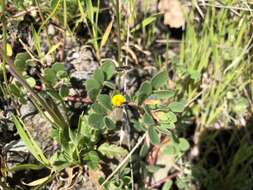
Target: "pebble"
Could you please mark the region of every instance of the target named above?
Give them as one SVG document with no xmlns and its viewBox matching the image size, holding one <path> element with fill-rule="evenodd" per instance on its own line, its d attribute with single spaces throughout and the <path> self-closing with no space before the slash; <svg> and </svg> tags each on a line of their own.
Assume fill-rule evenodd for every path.
<svg viewBox="0 0 253 190">
<path fill-rule="evenodd" d="M 36 109 L 30 101 L 27 101 L 27 104 L 22 104 L 22 106 L 20 108 L 20 113 L 22 118 L 25 118 L 29 117 L 30 119 L 31 115 L 32 114 L 36 112 Z"/>
<path fill-rule="evenodd" d="M 48 27 L 48 35 L 53 36 L 54 36 L 56 32 L 55 31 L 55 27 L 51 24 L 49 24 Z"/>
</svg>

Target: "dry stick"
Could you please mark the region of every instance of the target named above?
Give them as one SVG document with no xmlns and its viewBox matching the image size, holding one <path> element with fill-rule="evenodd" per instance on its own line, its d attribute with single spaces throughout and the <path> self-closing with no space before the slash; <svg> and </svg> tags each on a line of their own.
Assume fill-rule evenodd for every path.
<svg viewBox="0 0 253 190">
<path fill-rule="evenodd" d="M 147 136 L 147 132 L 145 132 L 141 138 L 133 148 L 130 152 L 123 160 L 113 172 L 107 177 L 105 181 L 101 184 L 100 188 L 101 190 L 103 186 L 117 173 L 124 164 L 125 164 L 135 151 L 141 144 L 146 137 Z"/>
<path fill-rule="evenodd" d="M 172 174 L 168 176 L 167 176 L 164 178 L 160 180 L 155 183 L 150 185 L 149 188 L 153 188 L 158 187 L 169 180 L 177 176 L 180 172 L 177 172 Z"/>
<path fill-rule="evenodd" d="M 204 5 L 218 8 L 230 9 L 233 10 L 237 10 L 244 11 L 253 12 L 253 9 L 240 7 L 234 6 L 230 6 L 215 4 L 214 5 L 212 4 L 207 3 Z M 200 6 L 203 6 L 203 4 L 200 4 Z"/>
</svg>

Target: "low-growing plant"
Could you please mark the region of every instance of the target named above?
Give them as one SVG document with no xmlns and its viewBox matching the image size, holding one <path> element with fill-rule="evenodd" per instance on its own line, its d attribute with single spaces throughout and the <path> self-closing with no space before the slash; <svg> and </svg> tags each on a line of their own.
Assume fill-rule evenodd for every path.
<svg viewBox="0 0 253 190">
<path fill-rule="evenodd" d="M 170 145 L 164 149 L 164 154 L 173 155 L 178 159 L 182 156 L 185 151 L 189 149 L 189 144 L 186 139 L 177 137 L 175 130 L 178 114 L 184 110 L 185 101 L 173 101 L 175 92 L 167 88 L 168 74 L 167 70 L 163 69 L 154 76 L 151 80 L 144 81 L 133 96 L 129 96 L 119 91 L 117 85 L 113 82 L 115 77 L 120 74 L 112 60 L 107 60 L 101 63 L 101 67 L 96 70 L 93 76 L 85 82 L 86 91 L 93 104 L 88 105 L 88 111 L 80 115 L 78 125 L 75 130 L 71 128 L 68 122 L 68 114 L 62 115 L 61 111 L 57 110 L 60 107 L 65 107 L 64 97 L 68 96 L 68 75 L 64 70 L 63 64 L 57 63 L 48 68 L 44 69 L 43 73 L 40 78 L 44 85 L 43 91 L 37 93 L 34 89 L 36 83 L 35 79 L 26 76 L 26 69 L 29 64 L 30 56 L 25 53 L 20 53 L 15 57 L 14 65 L 9 58 L 10 71 L 17 79 L 16 83 L 10 85 L 10 92 L 14 96 L 23 104 L 27 101 L 24 97 L 27 92 L 31 93 L 31 99 L 38 109 L 52 123 L 52 137 L 60 144 L 60 149 L 50 158 L 45 157 L 21 119 L 14 116 L 14 122 L 22 139 L 36 159 L 43 165 L 50 168 L 52 174 L 46 178 L 41 179 L 29 185 L 41 185 L 51 180 L 54 175 L 67 167 L 86 164 L 92 170 L 100 169 L 104 156 L 110 159 L 114 159 L 129 155 L 121 167 L 121 172 L 117 173 L 101 182 L 106 187 L 110 189 L 112 185 L 120 183 L 114 177 L 114 175 L 123 175 L 129 188 L 132 180 L 127 168 L 129 162 L 131 167 L 131 158 L 135 152 L 131 152 L 131 149 L 126 149 L 107 140 L 101 144 L 100 139 L 107 136 L 110 133 L 118 131 L 122 126 L 118 126 L 117 121 L 126 119 L 126 125 L 141 134 L 148 134 L 148 138 L 153 145 L 158 145 L 162 136 L 170 139 Z M 129 113 L 133 108 L 138 114 L 133 117 L 129 117 Z M 53 87 L 59 81 L 63 82 L 62 86 L 57 90 Z M 120 109 L 123 113 L 121 117 L 115 117 L 115 112 L 119 112 Z M 54 109 L 48 105 L 48 99 L 51 99 Z M 17 168 L 23 168 L 19 164 Z M 14 168 L 9 170 L 16 170 Z"/>
</svg>

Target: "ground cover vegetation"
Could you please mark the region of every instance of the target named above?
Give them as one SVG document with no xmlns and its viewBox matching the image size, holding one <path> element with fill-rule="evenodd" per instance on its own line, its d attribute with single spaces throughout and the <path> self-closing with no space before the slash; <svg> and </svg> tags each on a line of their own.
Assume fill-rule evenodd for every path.
<svg viewBox="0 0 253 190">
<path fill-rule="evenodd" d="M 1 0 L 0 11 L 0 189 L 49 189 L 120 190 L 137 189 L 150 190 L 154 189 L 207 190 L 219 189 L 238 190 L 251 190 L 253 186 L 253 68 L 252 60 L 253 34 L 253 3 L 246 0 L 188 0 L 142 0 L 111 0 Z"/>
</svg>

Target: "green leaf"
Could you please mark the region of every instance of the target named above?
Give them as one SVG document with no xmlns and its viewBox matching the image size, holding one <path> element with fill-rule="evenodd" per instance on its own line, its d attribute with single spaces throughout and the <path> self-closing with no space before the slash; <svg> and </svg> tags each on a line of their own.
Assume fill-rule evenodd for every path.
<svg viewBox="0 0 253 190">
<path fill-rule="evenodd" d="M 62 79 L 66 78 L 68 75 L 69 74 L 65 71 L 60 70 L 60 72 L 59 70 L 56 74 L 56 77 L 61 80 Z"/>
<path fill-rule="evenodd" d="M 87 153 L 86 153 L 83 158 L 86 162 L 89 168 L 94 169 L 92 170 L 97 169 L 98 169 L 99 165 L 100 158 L 99 157 L 96 151 L 91 151 Z"/>
<path fill-rule="evenodd" d="M 234 111 L 238 114 L 243 115 L 246 111 L 248 106 L 248 102 L 246 98 L 241 97 L 237 99 L 235 99 L 236 103 L 234 107 L 233 108 Z"/>
<path fill-rule="evenodd" d="M 155 98 L 156 99 L 162 99 L 160 100 L 164 99 L 168 99 L 174 96 L 175 95 L 175 91 L 169 90 L 159 90 L 161 91 L 156 91 L 152 94 Z"/>
<path fill-rule="evenodd" d="M 173 184 L 172 180 L 170 180 L 165 183 L 164 184 L 162 187 L 162 190 L 170 190 Z"/>
<path fill-rule="evenodd" d="M 95 113 L 94 113 L 90 115 L 89 116 L 88 121 L 89 125 L 97 129 L 101 129 L 104 125 L 103 119 L 103 115 Z"/>
<path fill-rule="evenodd" d="M 27 84 L 28 83 L 30 87 L 34 88 L 36 84 L 36 82 L 34 78 L 30 77 L 26 78 L 26 80 Z"/>
<path fill-rule="evenodd" d="M 101 68 L 102 70 L 105 74 L 105 76 L 106 80 L 110 80 L 112 76 L 113 76 L 116 71 L 116 69 L 114 63 L 111 61 L 107 61 L 103 64 L 102 64 Z"/>
<path fill-rule="evenodd" d="M 99 152 L 105 156 L 106 156 L 111 159 L 116 157 L 116 158 L 120 156 L 125 156 L 127 153 L 127 151 L 123 148 L 116 145 L 111 145 L 107 143 L 103 143 L 105 144 L 100 145 L 98 149 Z"/>
<path fill-rule="evenodd" d="M 161 169 L 161 166 L 157 165 L 147 165 L 146 168 L 150 173 L 155 173 Z"/>
<path fill-rule="evenodd" d="M 22 96 L 21 95 L 21 88 L 20 90 L 18 86 L 14 84 L 10 84 L 9 87 L 11 93 L 18 97 Z"/>
<path fill-rule="evenodd" d="M 156 14 L 152 15 L 146 18 L 139 24 L 134 27 L 131 31 L 131 33 L 132 33 L 142 28 L 143 29 L 144 28 L 155 21 L 157 18 L 159 14 Z"/>
<path fill-rule="evenodd" d="M 29 163 L 31 164 L 17 164 L 14 166 L 8 169 L 7 168 L 8 172 L 14 172 L 22 170 L 40 170 L 44 168 L 44 166 L 40 164 L 33 164 Z"/>
<path fill-rule="evenodd" d="M 177 152 L 174 146 L 171 145 L 167 147 L 163 150 L 163 153 L 170 156 L 171 155 L 177 154 L 175 153 Z"/>
<path fill-rule="evenodd" d="M 139 154 L 141 158 L 144 158 L 148 155 L 149 151 L 149 145 L 148 147 L 147 143 L 144 143 L 141 147 Z"/>
<path fill-rule="evenodd" d="M 102 84 L 104 81 L 104 74 L 102 70 L 101 69 L 97 69 L 94 74 L 94 76 L 93 76 L 95 80 L 100 82 Z"/>
<path fill-rule="evenodd" d="M 115 123 L 108 117 L 104 117 L 104 122 L 107 128 L 112 130 L 113 129 L 117 128 L 116 127 Z"/>
<path fill-rule="evenodd" d="M 89 91 L 90 91 L 94 89 L 100 89 L 101 85 L 100 84 L 97 80 L 93 79 L 90 79 L 86 81 L 86 90 Z"/>
<path fill-rule="evenodd" d="M 164 70 L 158 73 L 151 79 L 151 83 L 154 89 L 158 89 L 167 83 L 168 79 L 168 75 L 167 70 Z"/>
<path fill-rule="evenodd" d="M 97 89 L 93 89 L 89 91 L 88 92 L 88 96 L 92 99 L 90 100 L 95 101 L 99 92 L 99 90 Z"/>
<path fill-rule="evenodd" d="M 175 123 L 177 121 L 177 117 L 174 113 L 169 111 L 170 112 L 165 112 L 159 111 L 155 113 L 157 118 L 158 119 L 160 123 Z"/>
<path fill-rule="evenodd" d="M 112 89 L 113 90 L 117 89 L 116 88 L 116 85 L 113 83 L 108 81 L 104 81 L 103 85 Z"/>
<path fill-rule="evenodd" d="M 165 123 L 167 124 L 162 124 L 161 126 L 166 128 L 167 129 L 175 129 L 175 127 L 176 127 L 174 123 Z"/>
<path fill-rule="evenodd" d="M 49 83 L 53 83 L 52 84 L 56 81 L 56 74 L 53 69 L 49 68 L 46 68 L 44 71 L 44 76 L 45 80 Z"/>
<path fill-rule="evenodd" d="M 143 121 L 147 126 L 151 126 L 155 124 L 155 123 L 151 115 L 147 113 L 146 112 L 143 116 Z"/>
<path fill-rule="evenodd" d="M 56 73 L 59 71 L 64 71 L 64 64 L 60 63 L 56 63 L 52 65 L 52 68 L 55 72 Z"/>
<path fill-rule="evenodd" d="M 133 126 L 137 131 L 141 132 L 142 131 L 146 131 L 145 127 L 144 127 L 143 123 L 142 123 L 138 121 L 134 121 L 134 125 Z"/>
<path fill-rule="evenodd" d="M 91 106 L 94 111 L 95 112 L 99 114 L 106 114 L 107 112 L 106 108 L 105 108 L 101 105 L 99 103 L 95 103 Z"/>
<path fill-rule="evenodd" d="M 173 129 L 173 127 L 169 127 L 172 125 L 168 124 L 163 124 L 161 125 L 157 125 L 156 127 L 159 131 L 160 132 L 166 135 L 171 135 L 171 131 L 167 130 L 169 129 Z"/>
<path fill-rule="evenodd" d="M 69 95 L 69 89 L 67 85 L 62 85 L 60 88 L 59 93 L 61 97 L 65 97 Z"/>
<path fill-rule="evenodd" d="M 42 151 L 32 137 L 28 131 L 25 127 L 24 123 L 18 118 L 17 117 L 13 115 L 12 118 L 15 125 L 17 129 L 17 131 L 19 135 L 29 151 L 30 151 L 35 158 L 45 166 L 49 166 L 49 162 L 45 156 L 44 155 Z"/>
<path fill-rule="evenodd" d="M 104 107 L 109 110 L 112 110 L 112 105 L 110 96 L 103 94 L 102 94 L 98 96 L 97 99 L 100 104 Z"/>
<path fill-rule="evenodd" d="M 138 93 L 137 98 L 138 105 L 141 105 L 148 97 L 148 95 L 146 94 L 139 94 Z"/>
<path fill-rule="evenodd" d="M 173 102 L 168 105 L 168 107 L 172 110 L 170 111 L 177 112 L 183 112 L 184 108 L 184 103 L 180 102 Z"/>
<path fill-rule="evenodd" d="M 26 62 L 29 58 L 30 60 L 30 55 L 27 53 L 18 53 L 15 58 L 14 64 L 16 65 L 17 69 L 17 70 L 21 71 L 21 72 L 25 70 L 26 68 L 27 63 Z"/>
<path fill-rule="evenodd" d="M 184 138 L 179 138 L 179 144 L 178 145 L 180 150 L 183 151 L 187 151 L 190 147 L 190 145 L 188 141 Z"/>
<path fill-rule="evenodd" d="M 169 112 L 167 113 L 166 114 L 166 115 L 168 119 L 169 123 L 173 123 L 177 122 L 177 117 L 173 112 Z"/>
<path fill-rule="evenodd" d="M 148 97 L 152 92 L 152 86 L 150 82 L 146 81 L 142 83 L 138 91 L 139 94 L 146 94 Z"/>
<path fill-rule="evenodd" d="M 41 42 L 40 37 L 35 28 L 34 27 L 33 25 L 32 28 L 32 35 L 34 46 L 36 50 L 39 57 L 41 56 Z"/>
<path fill-rule="evenodd" d="M 158 134 L 156 130 L 153 126 L 149 126 L 148 130 L 149 138 L 150 136 L 151 143 L 155 145 L 160 143 L 160 140 Z"/>
</svg>

